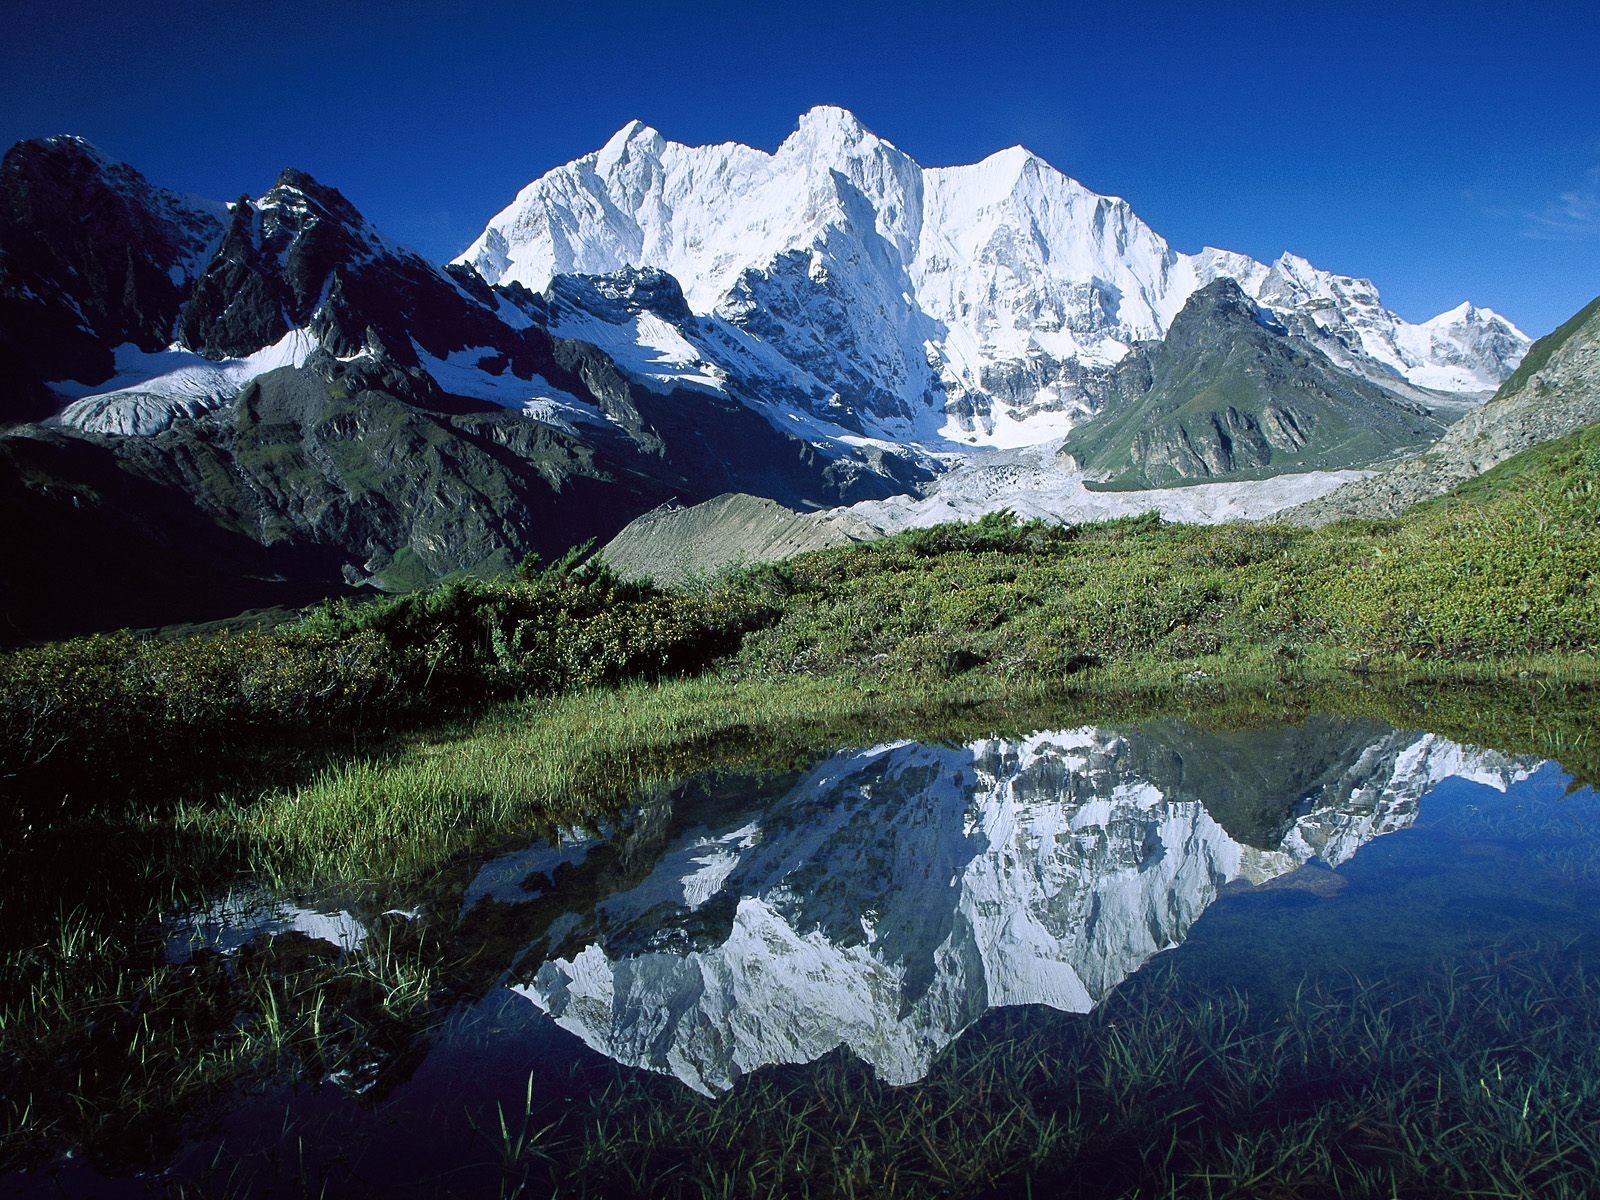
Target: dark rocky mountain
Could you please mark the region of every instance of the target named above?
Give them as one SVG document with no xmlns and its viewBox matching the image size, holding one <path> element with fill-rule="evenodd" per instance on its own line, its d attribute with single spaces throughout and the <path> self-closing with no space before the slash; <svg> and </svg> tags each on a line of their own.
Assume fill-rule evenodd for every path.
<svg viewBox="0 0 1600 1200">
<path fill-rule="evenodd" d="M 1138 343 L 1111 373 L 1101 412 L 1069 433 L 1062 449 L 1094 480 L 1126 487 L 1156 487 L 1191 481 L 1251 478 L 1293 470 L 1334 469 L 1368 464 L 1435 440 L 1449 422 L 1421 404 L 1409 402 L 1376 383 L 1341 370 L 1311 344 L 1288 333 L 1260 309 L 1232 279 L 1222 277 L 1192 295 L 1162 340 Z"/>
<path fill-rule="evenodd" d="M 79 138 L 61 137 L 17 143 L 0 162 L 0 424 L 45 417 L 60 406 L 44 386 L 51 380 L 103 381 L 113 374 L 113 346 L 130 343 L 145 351 L 156 351 L 171 343 L 178 315 L 192 285 L 225 230 L 225 206 L 184 197 L 155 186 L 131 166 L 113 161 Z"/>
<path fill-rule="evenodd" d="M 550 556 L 591 537 L 608 538 L 636 515 L 668 500 L 696 502 L 729 490 L 755 491 L 801 509 L 891 494 L 927 474 L 917 457 L 817 441 L 779 428 L 735 391 L 644 377 L 592 342 L 551 334 L 552 322 L 583 305 L 584 329 L 627 341 L 629 320 L 692 321 L 674 280 L 657 272 L 629 272 L 600 281 L 559 278 L 542 297 L 516 285 L 492 289 L 467 267 L 441 268 L 386 240 L 335 190 L 290 170 L 259 200 L 242 199 L 206 224 L 204 206 L 178 201 L 80 142 L 23 143 L 9 155 L 3 290 L 60 335 L 55 356 L 34 356 L 14 337 L 4 410 L 22 416 L 63 409 L 45 424 L 19 426 L 0 438 L 0 640 L 14 641 L 110 626 L 218 618 L 256 604 L 295 603 L 350 585 L 415 586 L 455 572 L 504 570 L 531 551 Z M 80 199 L 105 218 L 77 241 L 63 240 L 59 214 Z M 112 247 L 121 241 L 123 288 L 116 294 Z M 46 204 L 39 178 L 57 188 Z M 51 393 L 45 382 L 77 379 Z"/>
</svg>

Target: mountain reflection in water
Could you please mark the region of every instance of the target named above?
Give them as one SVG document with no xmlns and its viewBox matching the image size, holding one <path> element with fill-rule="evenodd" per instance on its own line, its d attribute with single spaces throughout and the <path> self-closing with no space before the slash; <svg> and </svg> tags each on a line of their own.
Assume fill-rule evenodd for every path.
<svg viewBox="0 0 1600 1200">
<path fill-rule="evenodd" d="M 624 887 L 553 917 L 511 970 L 512 989 L 594 1049 L 619 1062 L 670 1074 L 701 1093 L 726 1089 L 741 1075 L 768 1064 L 811 1062 L 843 1044 L 896 1085 L 923 1078 L 937 1053 L 992 1006 L 1032 1004 L 1085 1013 L 1155 954 L 1175 946 L 1229 883 L 1261 884 L 1315 861 L 1337 867 L 1371 839 L 1412 823 L 1420 796 L 1446 777 L 1461 776 L 1501 790 L 1530 774 L 1536 764 L 1369 722 L 1314 718 L 1303 726 L 1215 735 L 1172 721 L 1129 730 L 1087 728 L 951 747 L 910 742 L 834 754 L 783 789 L 727 804 L 695 828 L 686 788 L 664 820 L 672 828 Z M 518 899 L 502 884 L 468 889 L 501 905 Z M 547 876 L 526 895 L 550 900 Z"/>
</svg>

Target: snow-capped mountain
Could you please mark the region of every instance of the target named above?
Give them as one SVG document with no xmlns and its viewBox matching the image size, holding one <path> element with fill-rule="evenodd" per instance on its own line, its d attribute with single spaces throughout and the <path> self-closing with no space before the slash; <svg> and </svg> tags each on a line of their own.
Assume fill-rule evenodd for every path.
<svg viewBox="0 0 1600 1200">
<path fill-rule="evenodd" d="M 1136 341 L 1161 337 L 1192 292 L 1224 275 L 1347 368 L 1393 384 L 1466 392 L 1489 391 L 1510 373 L 1529 343 L 1521 331 L 1491 311 L 1467 305 L 1415 326 L 1384 309 L 1372 282 L 1323 272 L 1287 253 L 1270 266 L 1225 250 L 1178 253 L 1121 199 L 1097 195 L 1019 146 L 967 166 L 925 169 L 839 108 L 811 109 L 774 154 L 734 143 L 690 148 L 632 121 L 596 152 L 547 173 L 524 189 L 459 258 L 492 283 L 517 282 L 538 291 L 561 273 L 606 273 L 629 267 L 656 267 L 678 278 L 694 314 L 742 329 L 822 388 L 807 399 L 814 415 L 893 440 L 1020 445 L 1061 434 L 1097 404 L 1099 378 Z"/>
<path fill-rule="evenodd" d="M 303 603 L 354 581 L 409 588 L 454 571 L 503 571 L 531 552 L 551 556 L 589 538 L 608 539 L 632 518 L 661 504 L 747 490 L 802 509 L 900 493 L 932 474 L 927 454 L 869 440 L 811 415 L 797 399 L 822 391 L 736 326 L 692 315 L 672 277 L 646 270 L 553 281 L 546 294 L 490 285 L 468 268 L 436 264 L 385 237 L 335 189 L 290 168 L 264 193 L 223 205 L 179 198 L 81 141 L 68 136 L 17 143 L 0 165 L 0 427 L 0 483 L 17 570 L 0 581 L 10 635 L 57 636 L 107 624 L 144 624 L 231 614 L 264 601 Z M 129 564 L 114 601 L 90 583 L 103 554 Z"/>
<path fill-rule="evenodd" d="M 810 1061 L 844 1044 L 894 1084 L 920 1079 L 937 1053 L 990 1007 L 1032 1003 L 1083 1013 L 1155 954 L 1178 944 L 1208 905 L 1234 880 L 1262 883 L 1314 859 L 1336 867 L 1376 836 L 1410 825 L 1423 795 L 1440 780 L 1459 775 L 1501 790 L 1530 773 L 1532 765 L 1423 734 L 1392 732 L 1348 721 L 1279 732 L 1281 755 L 1159 726 L 1130 731 L 1087 728 L 953 747 L 908 743 L 840 753 L 818 765 L 785 794 L 685 834 L 663 851 L 649 875 L 587 910 L 556 918 L 559 943 L 523 960 L 514 988 L 593 1048 L 623 1062 L 674 1075 L 694 1089 L 713 1092 L 764 1064 Z M 1268 820 L 1261 849 L 1223 827 Z"/>
</svg>

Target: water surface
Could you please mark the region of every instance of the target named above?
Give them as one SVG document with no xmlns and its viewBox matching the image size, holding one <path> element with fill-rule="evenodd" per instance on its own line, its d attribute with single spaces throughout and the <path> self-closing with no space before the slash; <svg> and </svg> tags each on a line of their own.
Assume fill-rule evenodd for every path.
<svg viewBox="0 0 1600 1200">
<path fill-rule="evenodd" d="M 924 1093 L 981 1046 L 986 1068 L 1002 1077 L 1050 1036 L 1073 1036 L 1099 1007 L 1145 988 L 1144 1014 L 1238 992 L 1275 1014 L 1311 988 L 1354 978 L 1404 982 L 1514 945 L 1564 968 L 1598 945 L 1596 796 L 1571 789 L 1558 763 L 1518 758 L 1364 720 L 1316 717 L 1300 725 L 1215 733 L 1180 721 L 1057 730 L 950 745 L 910 742 L 840 749 L 786 774 L 709 773 L 648 796 L 607 828 L 502 849 L 403 888 L 285 896 L 256 880 L 158 914 L 163 957 L 176 968 L 227 975 L 254 961 L 362 972 L 426 966 L 428 1001 L 397 1018 L 362 985 L 327 990 L 327 1028 L 347 1017 L 334 1050 L 298 1050 L 161 1113 L 156 1130 L 101 1146 L 81 1140 L 0 1184 L 19 1194 L 156 1195 L 193 1184 L 244 1195 L 286 1189 L 431 1195 L 463 1188 L 503 1190 L 616 1186 L 622 1155 L 596 1149 L 595 1123 L 613 1119 L 617 1095 L 645 1095 L 656 1114 L 716 1112 L 777 1079 L 789 1090 L 852 1078 L 867 1118 Z M 682 1159 L 675 1189 L 704 1165 L 683 1148 L 652 1153 L 653 1167 Z M 1024 1175 L 1048 1178 L 1048 1155 L 1033 1151 Z M 1061 1103 L 1073 1080 L 1054 1078 L 1050 1103 Z"/>
</svg>

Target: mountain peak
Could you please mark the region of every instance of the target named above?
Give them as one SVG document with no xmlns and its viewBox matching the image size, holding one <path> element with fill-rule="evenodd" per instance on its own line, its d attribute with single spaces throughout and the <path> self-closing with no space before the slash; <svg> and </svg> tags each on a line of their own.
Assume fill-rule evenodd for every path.
<svg viewBox="0 0 1600 1200">
<path fill-rule="evenodd" d="M 1023 145 L 1010 146 L 974 164 L 925 169 L 839 105 L 818 105 L 803 113 L 775 153 L 735 143 L 672 146 L 669 154 L 642 149 L 654 131 L 631 121 L 599 152 L 553 170 L 524 189 L 461 256 L 492 283 L 515 281 L 541 291 L 556 274 L 604 274 L 628 267 L 657 267 L 676 276 L 693 311 L 738 325 L 821 395 L 839 395 L 841 410 L 867 414 L 874 436 L 896 439 L 1024 442 L 1062 432 L 1094 401 L 1095 373 L 1118 361 L 1133 343 L 1161 336 L 1196 289 L 1222 274 L 1237 278 L 1250 304 L 1296 316 L 1295 328 L 1339 354 L 1359 356 L 1375 377 L 1411 376 L 1447 357 L 1496 382 L 1521 350 L 1514 335 L 1479 347 L 1440 347 L 1382 307 L 1371 284 L 1319 271 L 1301 257 L 1284 254 L 1275 268 L 1236 253 L 1179 254 L 1120 198 L 1102 195 L 1059 171 Z"/>
<path fill-rule="evenodd" d="M 1198 289 L 1188 297 L 1170 326 L 1169 337 L 1174 330 L 1181 334 L 1195 327 L 1214 327 L 1219 324 L 1235 326 L 1264 324 L 1260 307 L 1243 289 L 1236 279 L 1223 275 Z"/>
<path fill-rule="evenodd" d="M 866 129 L 853 112 L 840 106 L 830 105 L 815 105 L 800 116 L 797 125 L 797 129 L 837 129 L 855 134 L 865 133 Z"/>
<path fill-rule="evenodd" d="M 812 108 L 800 116 L 795 131 L 783 144 L 783 148 L 801 148 L 812 151 L 823 150 L 847 150 L 862 144 L 888 144 L 868 130 L 852 112 L 841 107 L 829 105 L 819 105 Z"/>
<path fill-rule="evenodd" d="M 1316 268 L 1305 258 L 1285 250 L 1271 265 L 1292 278 L 1316 274 Z"/>
<path fill-rule="evenodd" d="M 1041 159 L 1031 151 L 1019 144 L 995 152 L 980 160 L 978 166 L 1018 176 L 1029 164 L 1045 165 Z"/>
<path fill-rule="evenodd" d="M 259 208 L 268 209 L 284 207 L 298 207 L 294 202 L 295 198 L 302 197 L 331 217 L 347 225 L 366 226 L 365 219 L 350 201 L 335 188 L 321 183 L 308 173 L 289 166 L 280 172 L 273 186 L 257 203 Z"/>
<path fill-rule="evenodd" d="M 619 161 L 634 147 L 657 151 L 665 143 L 662 135 L 652 127 L 637 119 L 632 119 L 623 125 L 602 147 L 596 157 L 602 163 Z"/>
<path fill-rule="evenodd" d="M 102 166 L 116 166 L 117 161 L 85 138 L 74 134 L 62 134 L 42 138 L 25 140 L 13 147 L 13 152 L 41 152 L 54 155 L 66 155 L 88 159 Z"/>
<path fill-rule="evenodd" d="M 988 156 L 984 161 L 998 161 L 1022 163 L 1033 160 L 1038 160 L 1038 156 L 1021 144 L 1016 144 L 998 151 Z"/>
</svg>

